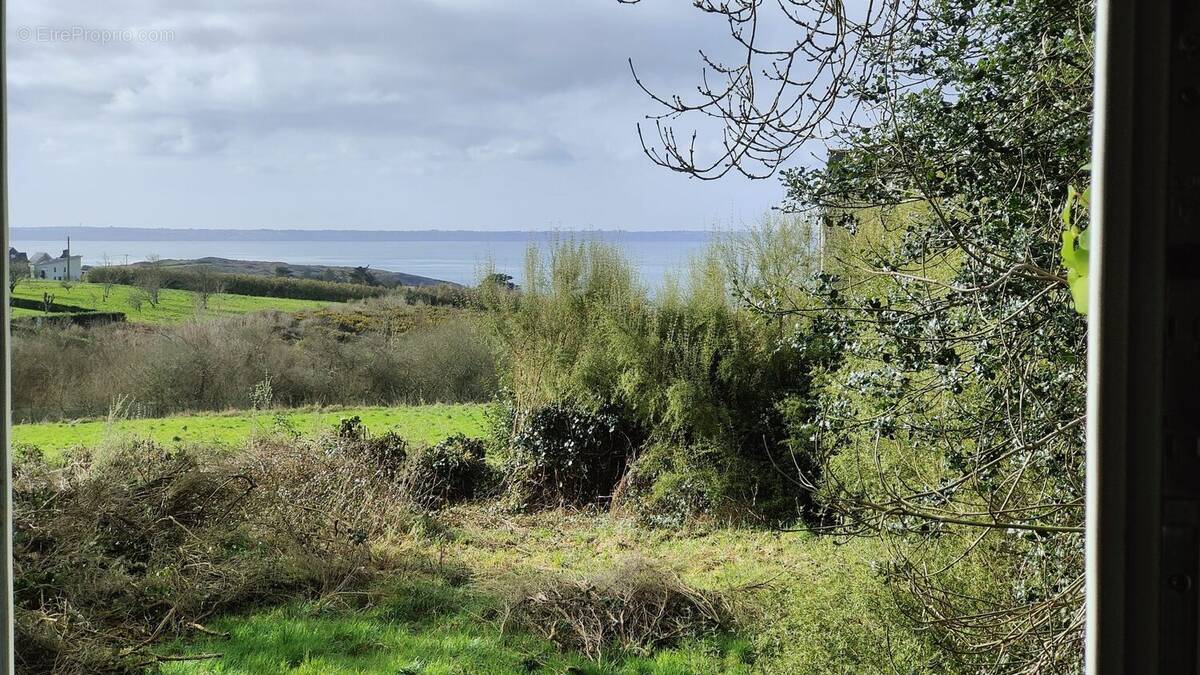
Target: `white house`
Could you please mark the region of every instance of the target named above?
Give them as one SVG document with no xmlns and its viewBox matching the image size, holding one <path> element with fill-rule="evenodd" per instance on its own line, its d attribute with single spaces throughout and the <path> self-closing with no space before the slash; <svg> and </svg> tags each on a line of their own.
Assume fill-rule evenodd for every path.
<svg viewBox="0 0 1200 675">
<path fill-rule="evenodd" d="M 31 256 L 29 261 L 31 277 L 35 279 L 41 279 L 61 281 L 65 279 L 76 281 L 81 280 L 82 268 L 82 255 L 68 256 L 68 250 L 64 250 L 58 258 L 51 258 L 47 253 L 37 253 Z"/>
</svg>

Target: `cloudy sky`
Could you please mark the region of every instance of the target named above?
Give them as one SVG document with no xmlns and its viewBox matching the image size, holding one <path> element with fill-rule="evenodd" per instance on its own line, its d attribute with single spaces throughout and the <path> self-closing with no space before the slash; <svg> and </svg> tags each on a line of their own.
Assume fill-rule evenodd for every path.
<svg viewBox="0 0 1200 675">
<path fill-rule="evenodd" d="M 190 0 L 9 0 L 10 214 L 13 226 L 227 227 L 389 229 L 527 229 L 560 228 L 699 229 L 734 227 L 761 217 L 783 194 L 777 180 L 698 182 L 654 166 L 642 154 L 634 125 L 655 107 L 633 83 L 626 61 L 632 56 L 647 83 L 666 92 L 694 90 L 700 72 L 697 50 L 729 48 L 724 24 L 693 9 L 687 0 L 648 0 L 630 7 L 611 0 L 397 0 L 393 2 L 272 0 L 207 3 Z"/>
</svg>

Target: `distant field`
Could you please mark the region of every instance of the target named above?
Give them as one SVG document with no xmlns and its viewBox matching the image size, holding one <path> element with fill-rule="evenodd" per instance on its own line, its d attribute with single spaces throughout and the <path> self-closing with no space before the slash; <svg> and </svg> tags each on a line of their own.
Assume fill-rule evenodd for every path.
<svg viewBox="0 0 1200 675">
<path fill-rule="evenodd" d="M 110 427 L 104 420 L 14 425 L 12 435 L 13 444 L 27 444 L 39 447 L 51 458 L 58 456 L 66 448 L 96 445 L 108 434 L 131 435 L 152 439 L 162 444 L 191 443 L 208 443 L 235 445 L 245 442 L 255 429 L 267 430 L 276 424 L 277 415 L 287 420 L 287 424 L 299 432 L 309 433 L 334 427 L 341 419 L 358 415 L 371 433 L 381 433 L 392 430 L 412 442 L 433 443 L 456 433 L 479 437 L 483 435 L 485 427 L 484 405 L 479 404 L 444 404 L 428 406 L 352 408 L 337 410 L 287 410 L 258 413 L 242 412 L 177 416 L 153 419 L 120 420 Z"/>
<path fill-rule="evenodd" d="M 130 299 L 137 291 L 134 287 L 114 285 L 107 302 L 103 301 L 103 285 L 80 282 L 73 284 L 70 291 L 63 288 L 60 282 L 31 280 L 18 285 L 13 293 L 15 297 L 41 301 L 45 292 L 54 295 L 54 303 L 77 306 L 98 311 L 124 312 L 130 322 L 154 324 L 175 323 L 198 317 L 206 318 L 237 315 L 264 310 L 291 312 L 316 309 L 338 304 L 332 302 L 282 298 L 221 294 L 210 297 L 207 309 L 202 310 L 197 307 L 194 292 L 169 289 L 161 289 L 159 306 L 153 307 L 144 301 L 138 311 L 131 306 Z M 17 310 L 13 316 L 33 316 L 42 314 L 34 310 Z"/>
</svg>

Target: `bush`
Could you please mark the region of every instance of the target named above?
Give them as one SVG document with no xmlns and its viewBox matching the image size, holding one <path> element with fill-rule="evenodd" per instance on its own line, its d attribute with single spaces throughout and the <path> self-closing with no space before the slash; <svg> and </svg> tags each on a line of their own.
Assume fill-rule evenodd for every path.
<svg viewBox="0 0 1200 675">
<path fill-rule="evenodd" d="M 362 459 L 369 466 L 375 468 L 378 474 L 390 479 L 395 479 L 402 474 L 409 456 L 409 443 L 392 430 L 378 436 L 371 436 L 358 415 L 340 420 L 336 433 L 341 451 Z"/>
<path fill-rule="evenodd" d="M 181 412 L 252 407 L 255 384 L 271 379 L 273 404 L 288 407 L 311 405 L 380 405 L 488 401 L 496 390 L 497 374 L 491 346 L 470 317 L 456 315 L 391 336 L 374 331 L 355 336 L 281 313 L 266 313 L 169 326 L 150 331 L 102 325 L 86 330 L 75 328 L 13 328 L 12 381 L 14 420 L 25 421 L 106 416 L 115 397 L 129 398 L 149 417 Z"/>
<path fill-rule="evenodd" d="M 734 624 L 734 613 L 728 600 L 718 593 L 690 588 L 676 576 L 641 559 L 631 557 L 611 570 L 574 579 L 559 576 L 515 578 L 501 591 L 505 598 L 504 623 L 520 627 L 545 637 L 564 650 L 578 650 L 598 661 L 611 649 L 641 653 L 671 645 L 688 638 L 696 638 L 730 630 Z"/>
<path fill-rule="evenodd" d="M 306 444 L 282 446 L 260 443 L 241 453 L 197 449 L 175 452 L 137 441 L 73 457 L 63 469 L 50 469 L 37 454 L 20 454 L 14 470 L 14 556 L 18 664 L 23 671 L 69 673 L 136 672 L 157 662 L 146 646 L 159 639 L 180 635 L 211 614 L 360 586 L 391 562 L 372 553 L 371 544 L 405 522 L 401 488 L 358 459 Z"/>
<path fill-rule="evenodd" d="M 539 408 L 529 414 L 511 437 L 506 461 L 510 495 L 524 506 L 579 506 L 610 498 L 624 473 L 629 459 L 640 443 L 642 434 L 614 411 L 591 412 L 566 403 Z"/>
<path fill-rule="evenodd" d="M 686 283 L 669 283 L 653 297 L 639 286 L 634 268 L 616 250 L 603 245 L 566 243 L 551 249 L 548 258 L 531 254 L 522 293 L 500 295 L 491 300 L 496 330 L 506 353 L 504 383 L 513 390 L 514 422 L 502 439 L 518 461 L 520 496 L 542 504 L 581 503 L 612 494 L 632 456 L 652 451 L 617 496 L 655 522 L 674 525 L 698 514 L 778 524 L 809 514 L 810 495 L 797 480 L 784 480 L 781 470 L 812 465 L 799 454 L 808 449 L 789 443 L 789 426 L 804 422 L 802 415 L 783 417 L 779 407 L 789 401 L 794 412 L 816 395 L 811 391 L 812 374 L 831 356 L 802 342 L 811 323 L 798 320 L 787 326 L 771 317 L 732 304 L 731 295 L 736 288 L 725 265 L 715 253 L 695 262 Z"/>
<path fill-rule="evenodd" d="M 426 507 L 441 507 L 473 499 L 481 495 L 491 482 L 493 471 L 485 460 L 485 447 L 483 441 L 456 434 L 431 447 L 419 449 L 409 457 L 404 474 L 404 481 L 409 498 Z"/>
</svg>

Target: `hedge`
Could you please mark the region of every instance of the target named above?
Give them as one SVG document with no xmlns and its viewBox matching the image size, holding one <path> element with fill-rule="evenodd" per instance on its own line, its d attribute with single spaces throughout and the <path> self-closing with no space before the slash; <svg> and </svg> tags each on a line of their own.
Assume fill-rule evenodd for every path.
<svg viewBox="0 0 1200 675">
<path fill-rule="evenodd" d="M 42 301 L 26 298 L 12 297 L 10 300 L 10 306 L 14 307 L 39 311 L 47 311 L 55 313 L 84 313 L 94 311 L 87 308 L 71 305 L 65 305 L 57 303 L 50 303 L 49 307 Z"/>
<path fill-rule="evenodd" d="M 23 317 L 13 318 L 12 322 L 16 325 L 49 326 L 54 325 L 58 326 L 75 325 L 84 327 L 102 324 L 123 322 L 127 319 L 125 314 L 121 312 L 105 312 L 83 311 L 81 312 L 72 312 L 49 314 L 43 316 Z"/>
<path fill-rule="evenodd" d="M 196 291 L 212 286 L 214 279 L 218 282 L 223 293 L 264 297 L 272 297 L 339 302 L 382 296 L 389 292 L 387 288 L 339 282 L 285 277 L 210 272 L 202 273 L 192 269 L 152 268 L 141 266 L 113 266 L 94 268 L 88 271 L 86 280 L 95 283 L 111 283 L 125 285 L 135 285 L 147 274 L 159 274 L 162 288 Z"/>
</svg>

